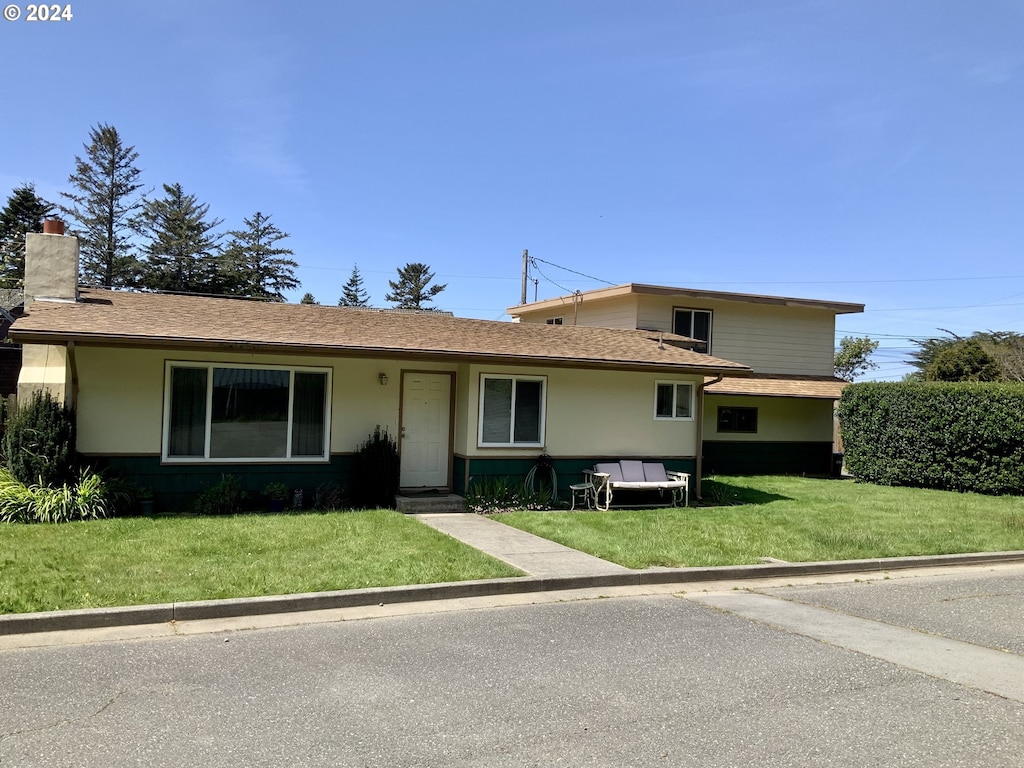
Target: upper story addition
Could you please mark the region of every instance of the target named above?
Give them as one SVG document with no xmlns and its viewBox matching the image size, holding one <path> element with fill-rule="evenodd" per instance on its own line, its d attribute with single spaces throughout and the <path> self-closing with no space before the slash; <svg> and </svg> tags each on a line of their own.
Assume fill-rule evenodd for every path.
<svg viewBox="0 0 1024 768">
<path fill-rule="evenodd" d="M 631 283 L 511 307 L 507 311 L 515 321 L 527 323 L 548 323 L 651 330 L 687 336 L 695 340 L 694 350 L 747 365 L 756 373 L 832 377 L 834 373 L 835 321 L 836 315 L 863 312 L 865 305 L 845 302 L 699 290 Z"/>
</svg>

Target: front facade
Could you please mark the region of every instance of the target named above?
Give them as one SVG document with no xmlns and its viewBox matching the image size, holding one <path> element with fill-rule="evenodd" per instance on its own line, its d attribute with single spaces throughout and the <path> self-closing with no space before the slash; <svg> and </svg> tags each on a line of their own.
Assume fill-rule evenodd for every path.
<svg viewBox="0 0 1024 768">
<path fill-rule="evenodd" d="M 427 312 L 418 314 L 60 287 L 70 270 L 56 269 L 50 286 L 33 288 L 35 261 L 77 260 L 77 240 L 40 234 L 29 242 L 26 311 L 10 331 L 25 351 L 18 396 L 45 387 L 74 407 L 80 453 L 117 469 L 138 484 L 150 487 L 165 506 L 175 507 L 228 474 L 239 477 L 247 490 L 256 492 L 272 480 L 311 493 L 323 483 L 348 484 L 352 454 L 378 425 L 398 440 L 403 488 L 445 488 L 463 494 L 474 479 L 489 475 L 523 477 L 543 453 L 552 457 L 562 493 L 599 459 L 651 458 L 683 471 L 696 471 L 705 383 L 720 376 L 741 377 L 750 371 L 745 365 L 688 349 L 688 341 L 657 332 L 467 320 Z"/>
<path fill-rule="evenodd" d="M 833 407 L 845 383 L 834 377 L 835 315 L 864 311 L 861 304 L 694 290 L 651 285 L 629 284 L 509 308 L 508 313 L 521 323 L 645 329 L 694 337 L 694 351 L 744 363 L 754 372 L 751 376 L 708 379 L 703 406 L 702 472 L 733 474 L 791 473 L 828 474 L 832 461 Z"/>
</svg>

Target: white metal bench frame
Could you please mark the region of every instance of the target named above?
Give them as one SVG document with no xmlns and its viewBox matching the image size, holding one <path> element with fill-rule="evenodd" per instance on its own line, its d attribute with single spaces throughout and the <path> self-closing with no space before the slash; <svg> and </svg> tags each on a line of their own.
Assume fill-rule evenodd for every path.
<svg viewBox="0 0 1024 768">
<path fill-rule="evenodd" d="M 688 506 L 689 485 L 690 477 L 688 473 L 666 470 L 661 462 L 645 462 L 638 460 L 620 460 L 619 462 L 599 463 L 591 470 L 584 470 L 584 475 L 593 487 L 592 495 L 594 506 L 601 511 L 609 511 L 616 490 L 667 491 L 671 492 L 671 506 L 676 507 L 681 500 L 684 506 Z"/>
</svg>

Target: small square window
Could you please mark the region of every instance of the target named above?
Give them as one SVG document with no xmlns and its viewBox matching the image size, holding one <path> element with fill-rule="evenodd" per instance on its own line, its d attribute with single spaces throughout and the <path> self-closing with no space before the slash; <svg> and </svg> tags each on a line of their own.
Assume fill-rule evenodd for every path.
<svg viewBox="0 0 1024 768">
<path fill-rule="evenodd" d="M 734 433 L 756 433 L 758 409 L 753 407 L 720 407 L 718 409 L 717 429 L 719 433 L 727 432 Z"/>
<path fill-rule="evenodd" d="M 564 319 L 563 317 L 555 317 L 546 319 L 546 324 L 555 325 L 563 325 Z"/>
<path fill-rule="evenodd" d="M 480 420 L 478 442 L 479 446 L 543 446 L 545 400 L 544 396 L 545 382 L 543 378 L 484 375 L 481 380 L 480 401 Z"/>
<path fill-rule="evenodd" d="M 693 387 L 692 383 L 666 382 L 656 382 L 655 419 L 692 419 L 693 405 Z"/>
</svg>

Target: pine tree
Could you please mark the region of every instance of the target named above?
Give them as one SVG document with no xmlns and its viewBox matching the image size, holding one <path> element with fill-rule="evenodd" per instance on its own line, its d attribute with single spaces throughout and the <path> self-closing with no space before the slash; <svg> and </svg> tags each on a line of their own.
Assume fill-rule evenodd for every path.
<svg viewBox="0 0 1024 768">
<path fill-rule="evenodd" d="M 349 307 L 364 307 L 369 306 L 369 296 L 363 287 L 363 281 L 358 269 L 358 265 L 354 265 L 349 280 L 343 287 L 342 295 L 338 302 L 338 306 Z"/>
<path fill-rule="evenodd" d="M 274 246 L 277 242 L 290 236 L 270 222 L 270 217 L 258 211 L 250 218 L 242 219 L 247 229 L 227 232 L 233 238 L 225 248 L 223 256 L 224 269 L 229 278 L 226 290 L 228 294 L 284 302 L 283 291 L 297 288 L 301 285 L 294 273 L 299 264 L 288 257 L 294 255 L 291 249 Z"/>
<path fill-rule="evenodd" d="M 300 300 L 300 304 L 313 305 L 319 305 L 319 302 L 315 298 L 315 297 L 312 293 L 306 292 Z"/>
<path fill-rule="evenodd" d="M 385 300 L 396 303 L 400 309 L 434 309 L 434 307 L 427 306 L 432 298 L 447 288 L 446 284 L 429 286 L 434 276 L 427 265 L 422 263 L 409 263 L 398 269 L 398 281 L 389 281 L 391 292 L 385 296 Z"/>
<path fill-rule="evenodd" d="M 129 249 L 129 237 L 146 200 L 139 179 L 141 172 L 135 165 L 138 155 L 133 146 L 125 147 L 115 127 L 100 124 L 90 130 L 89 143 L 85 145 L 86 158 L 75 157 L 75 172 L 67 178 L 74 191 L 60 194 L 70 202 L 61 208 L 79 237 L 82 257 L 82 280 L 87 283 L 108 287 L 132 285 L 139 264 Z"/>
<path fill-rule="evenodd" d="M 24 277 L 25 235 L 30 232 L 37 233 L 42 231 L 43 220 L 52 214 L 54 206 L 36 195 L 33 183 L 26 183 L 12 191 L 5 207 L 0 213 L 0 288 L 7 289 L 19 288 L 23 285 Z"/>
<path fill-rule="evenodd" d="M 218 245 L 221 235 L 212 231 L 222 223 L 221 219 L 207 220 L 209 205 L 199 203 L 194 195 L 184 193 L 181 185 L 176 183 L 171 185 L 164 184 L 165 198 L 147 201 L 142 212 L 140 227 L 150 240 L 144 248 L 145 260 L 142 265 L 141 284 L 147 289 L 196 293 L 216 293 L 220 291 L 219 256 Z"/>
</svg>

